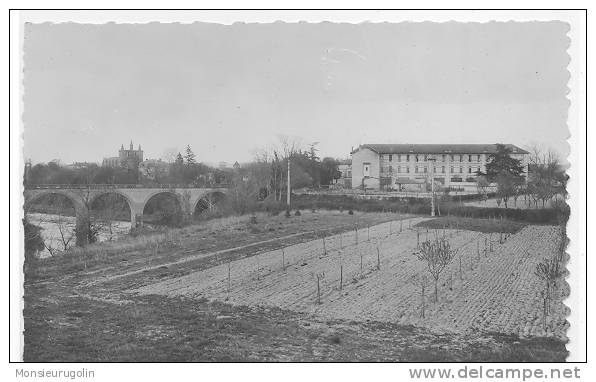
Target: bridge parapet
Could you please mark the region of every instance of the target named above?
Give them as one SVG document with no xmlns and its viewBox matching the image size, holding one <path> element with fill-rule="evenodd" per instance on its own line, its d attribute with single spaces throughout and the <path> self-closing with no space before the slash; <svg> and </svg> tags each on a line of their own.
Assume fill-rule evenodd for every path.
<svg viewBox="0 0 596 382">
<path fill-rule="evenodd" d="M 229 184 L 214 184 L 208 187 L 198 187 L 190 185 L 178 184 L 144 185 L 140 184 L 66 184 L 37 184 L 33 185 L 25 185 L 25 189 L 90 189 L 94 190 L 99 189 L 118 189 L 122 188 L 127 189 L 224 189 L 229 188 Z"/>
</svg>

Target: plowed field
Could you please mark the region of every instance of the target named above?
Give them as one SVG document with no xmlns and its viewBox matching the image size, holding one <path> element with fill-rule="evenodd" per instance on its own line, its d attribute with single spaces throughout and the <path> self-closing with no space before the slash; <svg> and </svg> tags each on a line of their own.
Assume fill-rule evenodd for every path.
<svg viewBox="0 0 596 382">
<path fill-rule="evenodd" d="M 541 296 L 544 284 L 533 274 L 537 263 L 555 254 L 560 234 L 559 228 L 552 226 L 527 226 L 500 243 L 498 234 L 491 235 L 473 231 L 457 230 L 428 231 L 414 226 L 424 218 L 414 218 L 401 222 L 393 222 L 328 237 L 245 258 L 180 277 L 159 282 L 130 291 L 135 294 L 200 297 L 242 305 L 273 306 L 316 315 L 325 318 L 402 323 L 426 327 L 438 332 L 460 332 L 481 331 L 519 334 L 523 336 L 553 336 L 565 339 L 567 309 L 562 302 L 567 292 L 567 283 L 558 284 L 545 330 L 542 319 L 543 303 Z M 435 235 L 446 235 L 458 255 L 441 276 L 439 287 L 439 302 L 433 303 L 432 284 L 427 288 L 425 318 L 421 317 L 421 290 L 411 282 L 412 276 L 426 273 L 426 266 L 413 255 L 418 243 Z"/>
</svg>

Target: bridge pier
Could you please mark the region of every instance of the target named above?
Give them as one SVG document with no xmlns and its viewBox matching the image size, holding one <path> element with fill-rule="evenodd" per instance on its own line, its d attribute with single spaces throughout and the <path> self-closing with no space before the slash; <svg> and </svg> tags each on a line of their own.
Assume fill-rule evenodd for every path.
<svg viewBox="0 0 596 382">
<path fill-rule="evenodd" d="M 89 244 L 89 237 L 90 221 L 89 212 L 86 206 L 80 206 L 75 210 L 76 218 L 75 229 L 76 239 L 75 246 L 81 247 Z"/>
<path fill-rule="evenodd" d="M 142 226 L 143 222 L 143 216 L 144 206 L 145 206 L 144 202 L 136 202 L 134 201 L 128 204 L 131 210 L 131 230 L 137 227 L 137 225 Z"/>
</svg>

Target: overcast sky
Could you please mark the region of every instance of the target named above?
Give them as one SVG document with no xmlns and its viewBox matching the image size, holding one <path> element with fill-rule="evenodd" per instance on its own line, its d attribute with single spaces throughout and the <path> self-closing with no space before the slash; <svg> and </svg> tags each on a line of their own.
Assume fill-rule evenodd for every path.
<svg viewBox="0 0 596 382">
<path fill-rule="evenodd" d="M 116 155 L 121 144 L 142 144 L 146 158 L 163 158 L 166 151 L 191 145 L 200 161 L 211 162 L 252 160 L 254 148 L 275 143 L 280 135 L 300 137 L 303 143 L 318 142 L 321 156 L 347 157 L 352 147 L 365 143 L 511 143 L 521 146 L 536 142 L 553 148 L 563 155 L 567 155 L 567 80 L 567 24 L 559 22 L 451 23 L 317 24 L 186 24 L 26 24 L 24 39 L 24 156 L 36 162 L 58 159 L 65 163 L 76 161 L 101 161 L 103 157 Z"/>
</svg>

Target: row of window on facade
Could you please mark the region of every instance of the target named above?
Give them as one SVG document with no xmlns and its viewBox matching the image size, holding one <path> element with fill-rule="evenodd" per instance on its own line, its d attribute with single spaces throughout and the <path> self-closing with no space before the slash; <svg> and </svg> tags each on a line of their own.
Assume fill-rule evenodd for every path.
<svg viewBox="0 0 596 382">
<path fill-rule="evenodd" d="M 413 158 L 415 162 L 423 161 L 427 161 L 433 157 L 426 154 L 396 154 L 398 162 L 401 162 L 404 158 L 407 163 Z M 458 161 L 463 163 L 466 156 L 468 162 L 480 162 L 482 156 L 478 154 L 468 154 L 466 155 L 450 155 L 450 161 L 453 162 Z M 392 162 L 394 158 L 394 154 L 380 154 L 380 159 L 383 160 L 385 155 L 389 156 L 387 161 Z M 445 162 L 447 158 L 447 154 L 442 154 L 440 157 L 440 161 Z"/>
<path fill-rule="evenodd" d="M 426 166 L 414 166 L 414 173 L 429 173 L 430 168 Z M 402 167 L 403 166 L 396 166 L 397 173 L 410 173 L 410 167 L 406 166 Z M 446 167 L 444 166 L 434 166 L 434 173 L 446 173 Z M 464 173 L 464 167 L 458 167 L 458 168 L 451 166 L 450 171 L 452 173 Z M 473 174 L 480 170 L 480 167 L 467 167 L 468 173 Z M 393 173 L 393 169 L 392 165 L 382 169 L 387 171 L 385 172 Z"/>
</svg>

